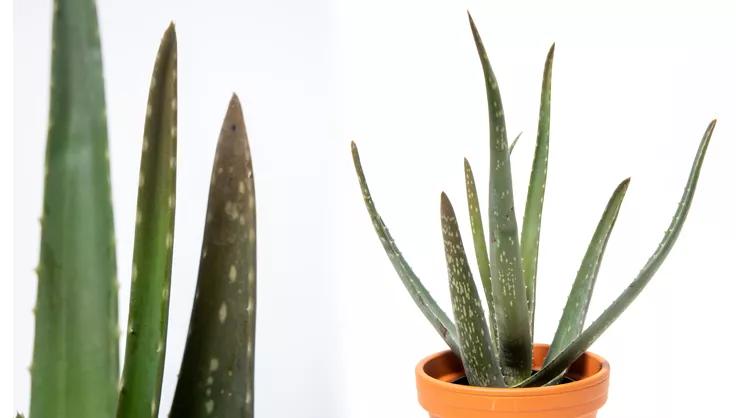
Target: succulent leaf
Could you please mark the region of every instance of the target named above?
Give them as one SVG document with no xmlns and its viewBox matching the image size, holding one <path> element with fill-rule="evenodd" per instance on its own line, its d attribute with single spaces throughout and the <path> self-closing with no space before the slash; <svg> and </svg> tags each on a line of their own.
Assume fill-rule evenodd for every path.
<svg viewBox="0 0 736 418">
<path fill-rule="evenodd" d="M 351 147 L 353 160 L 363 196 L 364 201 L 374 227 L 387 255 L 405 287 L 418 307 L 455 354 L 461 358 L 461 352 L 458 344 L 456 326 L 439 306 L 426 289 L 405 260 L 395 243 L 388 229 L 377 211 L 369 190 L 362 167 L 357 146 L 353 141 Z"/>
<path fill-rule="evenodd" d="M 162 38 L 153 72 L 148 100 L 140 168 L 135 238 L 133 255 L 132 280 L 124 367 L 121 380 L 117 414 L 117 418 L 138 418 L 147 416 L 158 417 L 159 403 L 165 356 L 174 225 L 176 185 L 177 111 L 177 79 L 176 35 L 173 22 L 166 31 Z"/>
<path fill-rule="evenodd" d="M 498 355 L 498 333 L 493 298 L 493 290 L 490 275 L 490 267 L 489 260 L 481 214 L 480 212 L 479 201 L 472 169 L 467 159 L 465 159 L 464 164 L 467 201 L 475 252 L 481 280 L 489 311 L 488 316 L 488 323 L 491 334 L 491 340 L 494 346 L 494 354 Z"/>
<path fill-rule="evenodd" d="M 612 304 L 587 328 L 539 371 L 529 378 L 517 385 L 517 387 L 526 387 L 543 385 L 557 377 L 591 346 L 594 341 L 616 320 L 635 299 L 649 282 L 666 257 L 673 246 L 683 226 L 692 202 L 702 165 L 716 123 L 714 119 L 708 126 L 697 151 L 686 186 L 675 214 L 662 240 L 652 255 L 637 276 Z"/>
<path fill-rule="evenodd" d="M 530 327 L 533 337 L 534 329 L 537 265 L 542 212 L 546 185 L 548 153 L 549 147 L 550 116 L 551 106 L 551 83 L 554 52 L 554 43 L 548 53 L 545 64 L 541 94 L 537 140 L 532 169 L 529 181 L 527 197 L 521 236 L 521 255 L 522 271 L 524 279 L 529 310 Z"/>
<path fill-rule="evenodd" d="M 509 385 L 517 384 L 530 375 L 532 348 L 529 313 L 525 285 L 522 275 L 518 228 L 514 208 L 514 202 L 505 119 L 498 85 L 479 34 L 471 16 L 468 15 L 473 35 L 483 69 L 486 87 L 490 124 L 490 163 L 489 212 L 490 266 L 493 285 L 494 306 L 496 313 L 502 369 Z"/>
<path fill-rule="evenodd" d="M 197 287 L 186 345 L 171 411 L 169 418 L 193 418 L 214 416 L 252 418 L 254 403 L 253 393 L 256 304 L 256 210 L 252 160 L 241 106 L 237 96 L 233 94 L 221 129 L 213 166 Z"/>
<path fill-rule="evenodd" d="M 56 0 L 53 11 L 50 105 L 45 162 L 45 180 L 41 227 L 40 261 L 37 270 L 38 282 L 33 360 L 31 368 L 31 418 L 99 418 L 114 414 L 117 395 L 118 364 L 117 283 L 114 233 L 108 153 L 108 141 L 101 53 L 96 7 L 94 0 Z"/>
<path fill-rule="evenodd" d="M 509 154 L 511 154 L 515 148 L 519 139 L 521 138 L 522 132 L 520 132 L 514 139 L 509 147 Z"/>
<path fill-rule="evenodd" d="M 598 273 L 606 246 L 615 223 L 629 184 L 629 179 L 625 179 L 615 190 L 609 201 L 594 233 L 579 269 L 553 340 L 545 360 L 545 365 L 577 337 L 582 331 Z"/>
<path fill-rule="evenodd" d="M 457 328 L 462 360 L 466 376 L 470 385 L 485 387 L 505 387 L 504 378 L 501 372 L 494 344 L 492 344 L 488 327 L 485 320 L 482 306 L 462 242 L 455 213 L 449 200 L 443 192 L 441 198 L 441 220 L 453 311 Z"/>
</svg>

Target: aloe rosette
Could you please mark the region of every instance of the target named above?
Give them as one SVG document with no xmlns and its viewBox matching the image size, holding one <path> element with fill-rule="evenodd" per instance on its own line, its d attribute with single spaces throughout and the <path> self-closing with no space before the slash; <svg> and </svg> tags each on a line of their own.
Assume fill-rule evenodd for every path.
<svg viewBox="0 0 736 418">
<path fill-rule="evenodd" d="M 700 172 L 715 125 L 715 120 L 708 125 L 695 157 L 685 189 L 670 225 L 661 242 L 635 279 L 588 328 L 584 326 L 590 301 L 605 250 L 629 184 L 629 178 L 622 181 L 615 189 L 594 232 L 575 279 L 555 335 L 542 368 L 534 373 L 531 367 L 535 309 L 538 255 L 547 172 L 550 130 L 552 70 L 555 46 L 550 47 L 544 67 L 536 143 L 521 231 L 518 227 L 514 204 L 510 154 L 519 136 L 509 146 L 499 86 L 475 23 L 469 14 L 470 27 L 484 73 L 490 125 L 490 170 L 488 216 L 488 229 L 484 229 L 474 173 L 467 158 L 464 162 L 467 202 L 476 261 L 488 313 L 483 311 L 481 299 L 471 271 L 450 199 L 443 192 L 441 196 L 441 220 L 454 322 L 442 309 L 428 292 L 402 255 L 377 210 L 369 190 L 356 144 L 351 144 L 354 164 L 368 213 L 387 254 L 403 283 L 422 312 L 462 362 L 470 385 L 485 387 L 522 387 L 558 384 L 565 372 L 623 312 L 641 292 L 667 256 L 682 229 L 693 199 Z"/>
</svg>

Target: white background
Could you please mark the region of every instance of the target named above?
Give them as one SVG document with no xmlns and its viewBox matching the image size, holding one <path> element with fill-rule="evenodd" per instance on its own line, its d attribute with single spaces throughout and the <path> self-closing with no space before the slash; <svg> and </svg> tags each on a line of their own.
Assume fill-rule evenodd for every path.
<svg viewBox="0 0 736 418">
<path fill-rule="evenodd" d="M 3 136 L 4 152 L 0 153 L 0 192 L 4 196 L 11 196 L 13 188 L 13 96 L 12 59 L 0 60 L 0 132 Z M 0 375 L 4 377 L 0 382 L 0 414 L 9 416 L 16 411 L 13 402 L 14 382 L 11 378 L 14 366 L 13 347 L 9 345 L 1 345 L 0 350 Z M 0 205 L 0 227 L 3 232 L 0 245 L 0 270 L 5 278 L 13 278 L 13 246 L 11 233 L 13 226 L 13 209 L 9 199 L 5 199 L 6 204 Z M 12 1 L 0 2 L 0 56 L 7 57 L 12 57 L 13 45 L 13 26 Z M 13 299 L 12 290 L 13 280 L 0 280 L 0 331 L 5 335 L 12 335 Z"/>
<path fill-rule="evenodd" d="M 422 357 L 445 348 L 406 293 L 383 252 L 365 212 L 350 158 L 349 140 L 357 140 L 376 203 L 408 261 L 442 305 L 450 309 L 439 221 L 439 193 L 446 190 L 460 215 L 465 215 L 462 157 L 468 157 L 475 171 L 482 203 L 487 200 L 488 124 L 482 73 L 467 23 L 466 8 L 474 14 L 501 87 L 509 133 L 524 132 L 512 159 L 517 207 L 522 209 L 534 143 L 544 56 L 552 42 L 557 42 L 553 81 L 551 150 L 539 262 L 537 342 L 550 341 L 575 272 L 608 197 L 620 180 L 633 177 L 601 270 L 590 315 L 597 315 L 632 280 L 660 239 L 679 200 L 697 145 L 709 120 L 719 119 L 688 221 L 670 257 L 644 293 L 592 348 L 612 363 L 611 389 L 601 418 L 726 416 L 734 388 L 726 358 L 736 338 L 730 319 L 734 317 L 732 254 L 736 224 L 732 182 L 736 132 L 736 59 L 734 13 L 725 2 L 567 2 L 410 1 L 283 1 L 273 2 L 99 2 L 108 111 L 121 299 L 121 322 L 126 321 L 137 173 L 148 82 L 158 41 L 170 18 L 176 21 L 179 44 L 179 185 L 170 322 L 161 416 L 168 411 L 181 356 L 196 275 L 210 166 L 221 119 L 232 90 L 244 103 L 255 163 L 259 227 L 259 285 L 256 410 L 260 417 L 426 417 L 415 399 L 413 368 Z M 50 30 L 50 3 L 15 2 L 14 296 L 14 408 L 27 411 L 35 281 L 32 270 L 37 260 L 48 93 Z M 467 216 L 459 216 L 465 244 L 471 248 Z"/>
</svg>

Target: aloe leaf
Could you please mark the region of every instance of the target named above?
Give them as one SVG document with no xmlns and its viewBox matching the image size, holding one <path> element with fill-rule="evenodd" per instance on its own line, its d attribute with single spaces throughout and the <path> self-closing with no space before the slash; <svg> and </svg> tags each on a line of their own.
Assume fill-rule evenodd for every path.
<svg viewBox="0 0 736 418">
<path fill-rule="evenodd" d="M 177 67 L 175 28 L 172 22 L 162 38 L 153 72 L 149 93 L 140 168 L 136 224 L 132 271 L 132 277 L 125 359 L 121 380 L 117 414 L 117 418 L 137 418 L 147 416 L 157 416 L 164 365 L 168 314 L 171 267 L 173 244 L 176 187 L 177 89 L 176 71 Z"/>
<path fill-rule="evenodd" d="M 553 340 L 545 360 L 545 365 L 578 336 L 582 331 L 598 273 L 605 249 L 627 190 L 630 180 L 626 179 L 616 188 L 607 205 L 595 231 L 579 269 Z"/>
<path fill-rule="evenodd" d="M 534 330 L 537 267 L 540 232 L 545 189 L 546 185 L 550 122 L 551 100 L 551 83 L 554 52 L 554 43 L 548 53 L 545 64 L 542 87 L 539 116 L 537 140 L 534 158 L 529 183 L 521 237 L 521 252 L 522 272 L 524 277 L 532 335 Z"/>
<path fill-rule="evenodd" d="M 489 330 L 484 317 L 483 308 L 472 275 L 460 234 L 455 213 L 449 200 L 443 192 L 441 198 L 441 220 L 453 311 L 458 331 L 462 360 L 466 376 L 470 385 L 485 387 L 505 387 L 504 378 L 501 372 L 494 346 L 491 342 Z"/>
<path fill-rule="evenodd" d="M 405 260 L 395 243 L 388 229 L 377 211 L 369 190 L 362 167 L 357 146 L 353 141 L 351 147 L 353 160 L 366 207 L 370 216 L 375 230 L 393 266 L 407 290 L 418 307 L 455 354 L 460 358 L 461 352 L 457 341 L 457 331 L 455 325 L 432 297 Z"/>
<path fill-rule="evenodd" d="M 502 369 L 509 385 L 518 383 L 530 375 L 531 369 L 532 343 L 527 299 L 524 281 L 522 275 L 518 230 L 514 205 L 513 191 L 504 114 L 498 84 L 490 64 L 483 44 L 472 17 L 468 15 L 473 35 L 482 65 L 485 79 L 490 122 L 490 162 L 489 213 L 490 267 L 493 280 L 493 294 L 496 313 Z"/>
<path fill-rule="evenodd" d="M 612 304 L 586 329 L 538 372 L 516 386 L 520 387 L 541 386 L 554 379 L 570 366 L 580 355 L 584 353 L 607 328 L 617 319 L 642 291 L 661 265 L 673 246 L 683 226 L 692 202 L 702 165 L 716 123 L 714 119 L 709 125 L 703 137 L 694 160 L 686 186 L 677 209 L 669 227 L 657 248 L 637 276 Z"/>
<path fill-rule="evenodd" d="M 59 0 L 54 2 L 52 40 L 50 105 L 45 162 L 45 180 L 41 227 L 40 259 L 37 269 L 38 280 L 33 361 L 31 368 L 31 418 L 95 418 L 111 416 L 114 412 L 117 395 L 118 362 L 117 285 L 113 216 L 108 156 L 108 144 L 102 62 L 96 8 L 93 0 Z"/>
<path fill-rule="evenodd" d="M 516 145 L 522 134 L 522 132 L 520 132 L 514 139 L 509 147 L 509 154 L 513 153 L 514 149 L 515 149 Z"/>
<path fill-rule="evenodd" d="M 253 391 L 256 306 L 256 211 L 252 161 L 241 106 L 237 96 L 233 94 L 221 129 L 213 166 L 196 294 L 192 311 L 188 336 L 171 411 L 169 418 L 191 418 L 215 416 L 252 418 L 254 404 Z"/>
<path fill-rule="evenodd" d="M 489 311 L 488 318 L 489 327 L 491 334 L 491 340 L 494 345 L 496 355 L 498 355 L 498 335 L 493 298 L 493 293 L 492 284 L 490 276 L 490 268 L 489 259 L 479 205 L 479 201 L 472 169 L 467 159 L 465 159 L 464 164 L 466 188 L 467 201 L 475 252 L 481 280 Z"/>
</svg>

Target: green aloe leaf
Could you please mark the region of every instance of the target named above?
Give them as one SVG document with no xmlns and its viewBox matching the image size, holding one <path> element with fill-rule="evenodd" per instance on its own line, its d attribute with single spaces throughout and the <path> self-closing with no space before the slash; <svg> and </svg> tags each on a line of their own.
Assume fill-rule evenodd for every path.
<svg viewBox="0 0 736 418">
<path fill-rule="evenodd" d="M 117 284 L 113 216 L 108 156 L 108 141 L 102 64 L 96 7 L 93 0 L 59 0 L 54 2 L 52 37 L 50 107 L 45 162 L 45 180 L 41 226 L 40 258 L 37 270 L 38 280 L 34 347 L 33 352 L 30 418 L 91 418 L 108 417 L 114 414 L 117 395 L 118 362 Z"/>
<path fill-rule="evenodd" d="M 365 204 L 371 218 L 373 225 L 386 253 L 402 282 L 418 307 L 455 354 L 460 358 L 461 352 L 457 341 L 457 331 L 455 325 L 432 297 L 405 260 L 395 243 L 388 229 L 377 211 L 369 190 L 362 167 L 357 146 L 353 141 L 351 146 L 353 161 L 359 181 Z"/>
<path fill-rule="evenodd" d="M 549 142 L 551 100 L 551 85 L 554 50 L 554 43 L 549 51 L 546 59 L 543 78 L 536 147 L 529 183 L 521 237 L 521 249 L 522 271 L 526 288 L 532 336 L 534 329 L 536 290 L 536 283 L 539 243 L 544 196 L 546 184 Z"/>
<path fill-rule="evenodd" d="M 117 418 L 138 418 L 146 416 L 157 416 L 164 365 L 168 316 L 170 282 L 174 227 L 176 183 L 177 113 L 177 80 L 176 33 L 172 22 L 162 38 L 153 72 L 148 100 L 140 168 L 135 238 L 132 271 L 132 280 L 124 367 L 121 379 Z"/>
<path fill-rule="evenodd" d="M 571 290 L 559 324 L 545 361 L 545 365 L 575 339 L 582 331 L 598 273 L 608 240 L 614 226 L 630 180 L 626 178 L 616 189 L 611 197 L 599 222 L 581 264 Z"/>
<path fill-rule="evenodd" d="M 522 132 L 520 132 L 514 139 L 509 147 L 509 154 L 513 153 L 518 141 L 520 138 L 522 134 Z"/>
<path fill-rule="evenodd" d="M 637 276 L 621 294 L 597 319 L 538 372 L 518 385 L 518 387 L 541 386 L 554 379 L 570 366 L 580 355 L 584 353 L 601 334 L 617 319 L 642 291 L 661 265 L 674 244 L 683 226 L 692 202 L 702 165 L 716 123 L 715 119 L 709 125 L 703 137 L 694 160 L 686 186 L 679 204 L 671 223 L 659 245 Z"/>
<path fill-rule="evenodd" d="M 471 16 L 468 15 L 473 35 L 482 65 L 485 79 L 490 122 L 490 161 L 489 214 L 490 264 L 493 287 L 494 306 L 496 313 L 502 369 L 509 385 L 513 385 L 528 377 L 531 371 L 531 349 L 532 345 L 528 306 L 524 281 L 522 275 L 518 230 L 514 205 L 513 191 L 505 119 L 498 85 L 479 34 Z"/>
<path fill-rule="evenodd" d="M 253 391 L 256 306 L 256 210 L 252 160 L 241 106 L 237 96 L 233 94 L 221 130 L 213 166 L 197 287 L 185 350 L 171 411 L 169 418 L 190 418 L 218 416 L 252 418 L 254 404 Z"/>
<path fill-rule="evenodd" d="M 453 311 L 458 331 L 462 360 L 466 376 L 470 385 L 484 387 L 505 387 L 504 378 L 501 372 L 497 354 L 491 340 L 488 327 L 485 320 L 483 309 L 464 249 L 455 214 L 451 204 L 444 192 L 441 196 L 441 220 Z"/>
<path fill-rule="evenodd" d="M 498 355 L 498 335 L 493 298 L 493 293 L 492 284 L 490 276 L 490 266 L 483 225 L 479 205 L 479 201 L 472 169 L 467 159 L 465 159 L 464 164 L 466 188 L 467 201 L 475 252 L 481 280 L 489 311 L 488 318 L 489 327 L 491 334 L 491 340 L 494 345 L 496 355 Z"/>
</svg>

